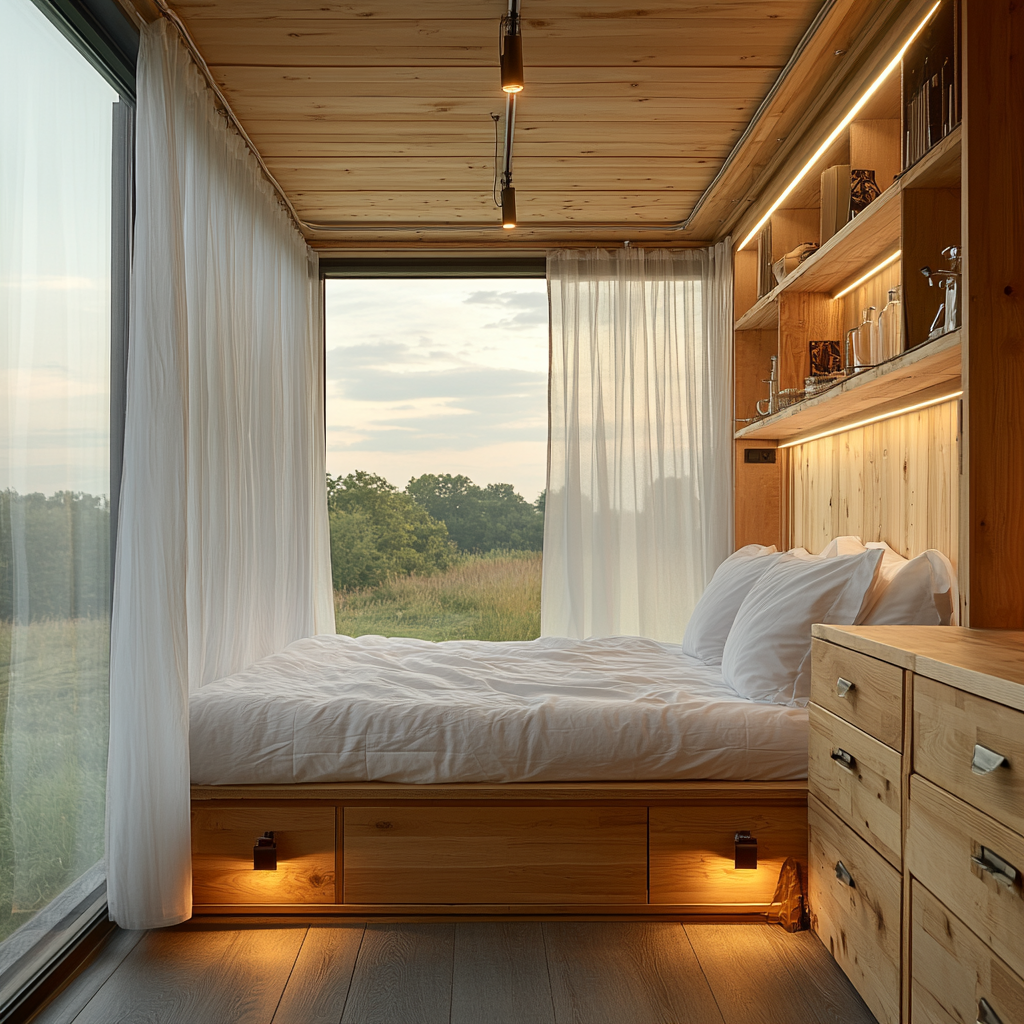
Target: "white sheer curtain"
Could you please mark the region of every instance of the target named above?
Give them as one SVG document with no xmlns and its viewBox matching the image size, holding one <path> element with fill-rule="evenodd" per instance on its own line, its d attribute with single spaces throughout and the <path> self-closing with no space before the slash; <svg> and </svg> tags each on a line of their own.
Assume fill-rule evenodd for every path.
<svg viewBox="0 0 1024 1024">
<path fill-rule="evenodd" d="M 170 26 L 163 19 L 143 29 L 138 69 L 137 194 L 126 430 L 112 629 L 107 842 L 110 915 L 124 928 L 177 924 L 191 914 L 188 719 L 188 691 L 237 670 L 303 636 L 334 631 L 325 489 L 321 346 L 316 262 L 242 143 L 216 112 L 204 83 Z"/>
<path fill-rule="evenodd" d="M 542 634 L 572 636 L 638 635 L 679 643 L 692 609 L 715 568 L 730 553 L 732 541 L 732 303 L 731 242 L 710 249 L 554 251 L 548 259 L 551 330 L 550 443 L 543 560 Z"/>
</svg>

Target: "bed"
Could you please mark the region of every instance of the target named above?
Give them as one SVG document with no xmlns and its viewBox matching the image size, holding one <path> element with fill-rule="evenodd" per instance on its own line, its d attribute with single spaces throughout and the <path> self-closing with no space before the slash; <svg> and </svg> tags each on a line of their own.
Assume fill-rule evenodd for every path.
<svg viewBox="0 0 1024 1024">
<path fill-rule="evenodd" d="M 320 636 L 298 641 L 279 653 L 197 692 L 191 699 L 193 892 L 197 914 L 326 914 L 412 918 L 529 916 L 759 917 L 793 911 L 806 858 L 807 697 L 811 678 L 810 623 L 873 621 L 925 612 L 941 618 L 952 604 L 946 562 L 899 559 L 885 579 L 882 553 L 844 539 L 822 557 L 750 545 L 723 562 L 694 613 L 680 646 L 631 636 L 583 640 L 549 638 L 523 643 L 456 642 L 439 644 L 401 638 Z M 262 836 L 273 845 L 273 870 L 254 870 L 254 843 Z"/>
</svg>

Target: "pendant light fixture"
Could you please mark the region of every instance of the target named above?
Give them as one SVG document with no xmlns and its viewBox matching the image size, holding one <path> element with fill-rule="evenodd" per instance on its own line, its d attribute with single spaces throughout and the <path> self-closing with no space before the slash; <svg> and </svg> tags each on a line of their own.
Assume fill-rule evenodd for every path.
<svg viewBox="0 0 1024 1024">
<path fill-rule="evenodd" d="M 509 94 L 514 94 L 522 91 L 524 87 L 524 79 L 522 45 L 519 10 L 519 0 L 510 0 L 508 13 L 502 17 L 500 27 L 500 48 L 501 86 L 503 91 Z"/>
</svg>

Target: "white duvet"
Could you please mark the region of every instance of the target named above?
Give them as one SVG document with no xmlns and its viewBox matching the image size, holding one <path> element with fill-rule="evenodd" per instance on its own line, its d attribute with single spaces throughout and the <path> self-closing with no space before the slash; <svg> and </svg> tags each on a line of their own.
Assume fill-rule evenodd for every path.
<svg viewBox="0 0 1024 1024">
<path fill-rule="evenodd" d="M 683 655 L 679 646 L 633 637 L 580 641 L 554 637 L 527 642 L 460 641 L 437 643 L 418 640 L 324 635 L 302 640 L 236 674 L 208 685 L 191 696 L 191 774 L 194 783 L 213 784 L 374 781 L 413 783 L 650 780 L 789 780 L 807 777 L 807 710 L 752 702 L 737 695 L 723 682 L 720 671 Z"/>
</svg>

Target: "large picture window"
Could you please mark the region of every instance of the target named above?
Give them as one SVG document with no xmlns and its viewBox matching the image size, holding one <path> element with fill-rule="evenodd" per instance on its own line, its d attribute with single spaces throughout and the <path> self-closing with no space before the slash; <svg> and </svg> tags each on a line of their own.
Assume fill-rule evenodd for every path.
<svg viewBox="0 0 1024 1024">
<path fill-rule="evenodd" d="M 122 361 L 129 106 L 77 46 L 31 0 L 0 0 L 0 376 L 3 390 L 0 419 L 0 1006 L 39 969 L 38 953 L 67 942 L 77 913 L 102 911 L 110 601 L 112 570 L 112 499 L 116 500 L 118 430 L 112 431 L 112 366 Z M 114 421 L 120 397 L 114 372 Z"/>
</svg>

